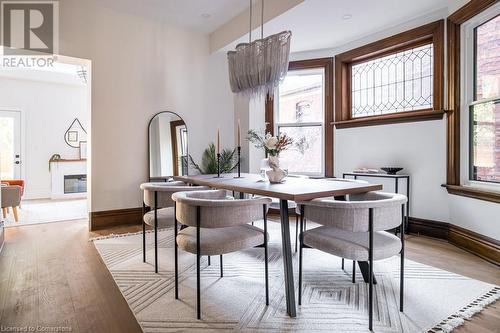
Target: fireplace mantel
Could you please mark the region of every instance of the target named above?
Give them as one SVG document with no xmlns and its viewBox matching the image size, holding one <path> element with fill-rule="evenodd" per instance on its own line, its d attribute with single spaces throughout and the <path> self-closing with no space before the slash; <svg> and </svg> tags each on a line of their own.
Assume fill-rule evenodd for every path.
<svg viewBox="0 0 500 333">
<path fill-rule="evenodd" d="M 87 173 L 87 164 L 85 159 L 61 159 L 63 160 L 54 161 L 50 162 L 51 178 L 51 199 L 78 198 L 87 198 L 87 192 L 73 193 L 65 193 L 65 181 L 64 183 L 65 176 L 86 175 Z"/>
</svg>

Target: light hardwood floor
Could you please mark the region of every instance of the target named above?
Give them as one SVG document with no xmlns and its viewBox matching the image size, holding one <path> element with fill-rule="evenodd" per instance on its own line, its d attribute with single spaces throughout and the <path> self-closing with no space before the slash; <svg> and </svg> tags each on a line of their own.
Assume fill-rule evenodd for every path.
<svg viewBox="0 0 500 333">
<path fill-rule="evenodd" d="M 87 240 L 91 237 L 116 233 L 132 232 L 141 230 L 140 226 L 117 227 L 97 232 L 88 232 L 87 222 L 83 220 L 26 226 L 6 229 L 6 245 L 0 256 L 0 323 L 5 327 L 20 326 L 71 327 L 72 332 L 140 332 L 139 326 L 92 243 Z M 407 255 L 409 259 L 437 267 L 473 278 L 500 285 L 500 268 L 445 242 L 423 237 L 409 236 L 407 244 Z M 483 333 L 500 332 L 500 305 L 497 301 L 454 332 L 461 333 Z"/>
</svg>

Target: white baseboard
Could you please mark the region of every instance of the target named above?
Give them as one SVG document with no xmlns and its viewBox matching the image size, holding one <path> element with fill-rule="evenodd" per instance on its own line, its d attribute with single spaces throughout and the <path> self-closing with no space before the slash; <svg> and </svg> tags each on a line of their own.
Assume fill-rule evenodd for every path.
<svg viewBox="0 0 500 333">
<path fill-rule="evenodd" d="M 51 199 L 82 199 L 87 198 L 87 194 L 86 192 L 84 193 L 77 193 L 59 194 L 52 194 L 50 198 Z"/>
<path fill-rule="evenodd" d="M 34 199 L 46 199 L 51 197 L 51 193 L 50 189 L 37 189 L 33 190 L 26 190 L 23 196 L 23 199 L 29 200 Z"/>
</svg>

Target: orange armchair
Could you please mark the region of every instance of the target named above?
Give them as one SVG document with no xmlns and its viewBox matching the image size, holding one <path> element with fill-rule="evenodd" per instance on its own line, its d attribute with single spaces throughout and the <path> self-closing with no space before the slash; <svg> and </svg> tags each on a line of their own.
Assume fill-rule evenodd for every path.
<svg viewBox="0 0 500 333">
<path fill-rule="evenodd" d="M 25 184 L 24 180 L 18 179 L 14 180 L 1 180 L 1 182 L 0 183 L 3 184 L 11 186 L 15 185 L 20 186 L 21 190 L 21 197 L 23 196 L 24 192 L 24 188 Z"/>
</svg>

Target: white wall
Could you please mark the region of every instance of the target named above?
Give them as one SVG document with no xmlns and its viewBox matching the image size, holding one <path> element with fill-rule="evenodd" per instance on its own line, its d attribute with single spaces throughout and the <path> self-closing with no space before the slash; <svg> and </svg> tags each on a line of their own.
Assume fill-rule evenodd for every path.
<svg viewBox="0 0 500 333">
<path fill-rule="evenodd" d="M 206 76 L 206 83 L 204 89 L 204 95 L 203 108 L 200 110 L 196 110 L 197 114 L 196 122 L 198 122 L 201 128 L 197 130 L 197 134 L 202 138 L 199 145 L 194 145 L 190 144 L 189 151 L 198 161 L 201 154 L 210 142 L 216 142 L 217 127 L 220 129 L 221 141 L 221 148 L 234 148 L 236 144 L 234 132 L 236 128 L 233 123 L 236 121 L 234 113 L 233 95 L 230 89 L 227 60 L 227 56 L 225 52 L 216 52 L 209 55 L 206 60 L 207 71 Z M 191 127 L 188 123 L 188 131 L 191 131 Z"/>
<path fill-rule="evenodd" d="M 101 6 L 98 0 L 66 0 L 60 2 L 60 54 L 92 60 L 92 107 L 91 126 L 92 143 L 91 212 L 141 206 L 140 183 L 147 179 L 147 125 L 153 115 L 162 110 L 176 111 L 185 121 L 188 129 L 190 151 L 197 159 L 210 140 L 214 140 L 217 126 L 221 127 L 222 144 L 233 142 L 233 115 L 232 100 L 226 94 L 222 80 L 227 81 L 227 73 L 214 69 L 221 58 L 209 55 L 208 38 L 197 33 L 133 15 L 117 12 Z"/>
<path fill-rule="evenodd" d="M 449 221 L 447 201 L 447 191 L 439 185 L 446 183 L 446 165 L 445 154 L 446 150 L 445 125 L 445 120 L 430 121 L 343 129 L 334 130 L 335 176 L 342 177 L 342 172 L 349 172 L 360 167 L 379 168 L 385 166 L 396 166 L 405 167 L 401 173 L 411 174 L 411 193 L 410 216 L 441 221 Z M 394 191 L 393 182 L 384 182 L 384 190 Z M 380 182 L 380 179 L 370 178 L 369 182 Z M 405 192 L 404 184 L 399 190 Z"/>
<path fill-rule="evenodd" d="M 480 234 L 484 235 L 500 241 L 500 229 L 498 225 L 500 217 L 500 205 L 495 203 L 475 199 L 453 195 L 449 195 L 449 200 L 450 222 L 461 227 L 474 231 Z"/>
<path fill-rule="evenodd" d="M 48 161 L 53 154 L 60 154 L 62 158 L 69 159 L 79 158 L 79 149 L 68 146 L 64 140 L 64 135 L 75 118 L 79 119 L 85 129 L 87 129 L 88 120 L 87 103 L 87 88 L 83 85 L 73 85 L 61 83 L 37 81 L 0 77 L 0 110 L 21 110 L 22 142 L 22 178 L 26 180 L 25 199 L 42 198 L 48 198 L 51 194 L 51 180 L 48 168 Z"/>
</svg>

